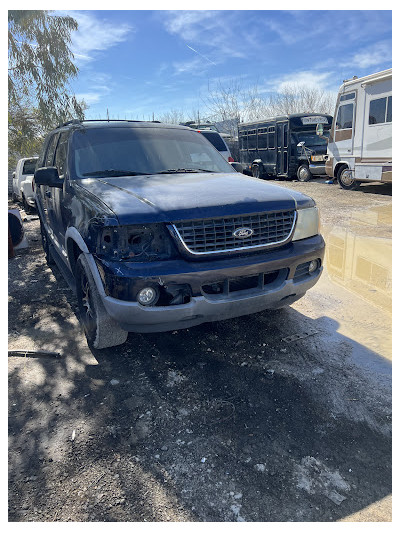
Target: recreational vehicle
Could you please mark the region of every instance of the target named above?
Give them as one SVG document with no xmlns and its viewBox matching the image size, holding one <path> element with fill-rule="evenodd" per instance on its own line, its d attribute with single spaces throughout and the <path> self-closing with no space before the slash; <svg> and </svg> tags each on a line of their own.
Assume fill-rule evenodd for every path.
<svg viewBox="0 0 400 533">
<path fill-rule="evenodd" d="M 336 178 L 343 189 L 350 190 L 357 188 L 361 182 L 392 182 L 392 68 L 378 73 L 359 78 L 354 78 L 343 83 L 339 90 L 334 117 L 327 148 L 326 174 L 332 178 Z M 317 125 L 317 134 L 323 135 L 322 127 Z"/>
<path fill-rule="evenodd" d="M 332 116 L 323 114 L 307 113 L 309 114 L 291 114 L 272 118 L 260 121 L 239 124 L 238 130 L 241 170 L 246 174 L 261 178 L 269 176 L 275 176 L 285 178 L 297 177 L 300 181 L 307 181 L 314 175 L 325 175 L 325 160 L 328 134 L 332 123 Z M 325 135 L 320 138 L 316 133 L 316 124 L 320 124 Z"/>
</svg>

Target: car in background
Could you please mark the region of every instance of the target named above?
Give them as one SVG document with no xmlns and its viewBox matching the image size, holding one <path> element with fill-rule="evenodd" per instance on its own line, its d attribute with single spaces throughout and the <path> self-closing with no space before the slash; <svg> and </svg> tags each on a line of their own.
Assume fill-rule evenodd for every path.
<svg viewBox="0 0 400 533">
<path fill-rule="evenodd" d="M 15 172 L 13 174 L 13 199 L 19 201 L 23 204 L 24 210 L 28 212 L 35 208 L 35 203 L 34 192 L 32 182 L 38 157 L 23 158 L 18 161 Z"/>
<path fill-rule="evenodd" d="M 190 121 L 186 122 L 180 123 L 180 125 L 190 127 L 193 129 L 200 130 L 204 130 L 204 129 L 208 130 L 212 130 L 218 132 L 220 132 L 219 131 L 216 125 L 210 122 L 198 123 L 197 123 L 193 121 Z"/>
<path fill-rule="evenodd" d="M 208 129 L 209 130 L 203 129 L 196 130 L 203 135 L 221 154 L 225 159 L 225 160 L 229 162 L 233 162 L 234 160 L 231 155 L 230 149 L 220 133 L 214 130 Z"/>
</svg>

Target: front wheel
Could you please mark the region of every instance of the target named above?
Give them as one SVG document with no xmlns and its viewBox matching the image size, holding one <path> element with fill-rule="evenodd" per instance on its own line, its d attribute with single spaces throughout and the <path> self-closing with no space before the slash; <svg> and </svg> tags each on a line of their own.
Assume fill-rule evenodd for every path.
<svg viewBox="0 0 400 533">
<path fill-rule="evenodd" d="M 343 167 L 339 172 L 337 177 L 340 187 L 346 190 L 355 190 L 361 185 L 358 181 L 354 179 L 352 171 L 346 167 Z"/>
<path fill-rule="evenodd" d="M 127 340 L 128 333 L 120 328 L 116 321 L 109 316 L 104 306 L 97 288 L 86 256 L 82 253 L 78 258 L 75 271 L 76 288 L 80 318 L 89 346 L 98 349 L 108 348 L 122 344 Z"/>
<path fill-rule="evenodd" d="M 253 166 L 252 164 L 252 176 L 255 178 L 260 178 L 261 176 L 260 166 L 258 164 L 254 164 Z"/>
<path fill-rule="evenodd" d="M 50 251 L 50 243 L 49 238 L 45 229 L 42 223 L 40 223 L 40 228 L 42 244 L 43 250 L 45 255 L 46 263 L 49 265 L 54 265 L 55 263 Z"/>
<path fill-rule="evenodd" d="M 308 181 L 311 179 L 312 175 L 309 169 L 308 165 L 304 164 L 302 165 L 300 165 L 297 171 L 297 177 L 299 181 L 304 182 Z"/>
</svg>

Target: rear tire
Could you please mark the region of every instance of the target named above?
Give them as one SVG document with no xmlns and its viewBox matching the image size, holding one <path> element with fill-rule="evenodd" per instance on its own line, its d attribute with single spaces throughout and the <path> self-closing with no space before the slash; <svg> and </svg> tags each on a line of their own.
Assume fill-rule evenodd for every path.
<svg viewBox="0 0 400 533">
<path fill-rule="evenodd" d="M 340 187 L 346 190 L 355 190 L 360 187 L 360 182 L 356 181 L 353 177 L 353 172 L 352 172 L 346 167 L 342 167 L 339 171 L 337 178 L 339 183 Z"/>
<path fill-rule="evenodd" d="M 95 282 L 86 256 L 82 253 L 78 258 L 76 265 L 75 272 L 76 288 L 80 318 L 87 340 L 89 346 L 98 349 L 103 349 L 123 344 L 127 340 L 128 333 L 120 328 L 116 321 L 109 316 L 103 304 Z"/>
<path fill-rule="evenodd" d="M 25 197 L 23 193 L 22 196 L 22 202 L 24 210 L 26 214 L 32 214 L 34 210 L 27 202 Z"/>
<path fill-rule="evenodd" d="M 303 164 L 298 167 L 297 172 L 297 176 L 298 180 L 302 182 L 306 182 L 310 180 L 312 176 L 312 175 L 307 164 Z"/>
</svg>

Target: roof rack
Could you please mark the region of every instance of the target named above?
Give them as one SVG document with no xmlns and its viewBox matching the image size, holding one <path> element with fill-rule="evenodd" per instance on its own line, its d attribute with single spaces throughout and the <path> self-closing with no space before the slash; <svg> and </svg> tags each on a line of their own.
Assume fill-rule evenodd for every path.
<svg viewBox="0 0 400 533">
<path fill-rule="evenodd" d="M 77 119 L 73 119 L 59 125 L 59 127 L 61 127 L 73 124 L 81 124 L 85 122 L 146 122 L 157 123 L 161 123 L 161 122 L 157 120 L 147 121 L 138 120 L 126 119 L 85 119 L 81 120 Z"/>
</svg>

